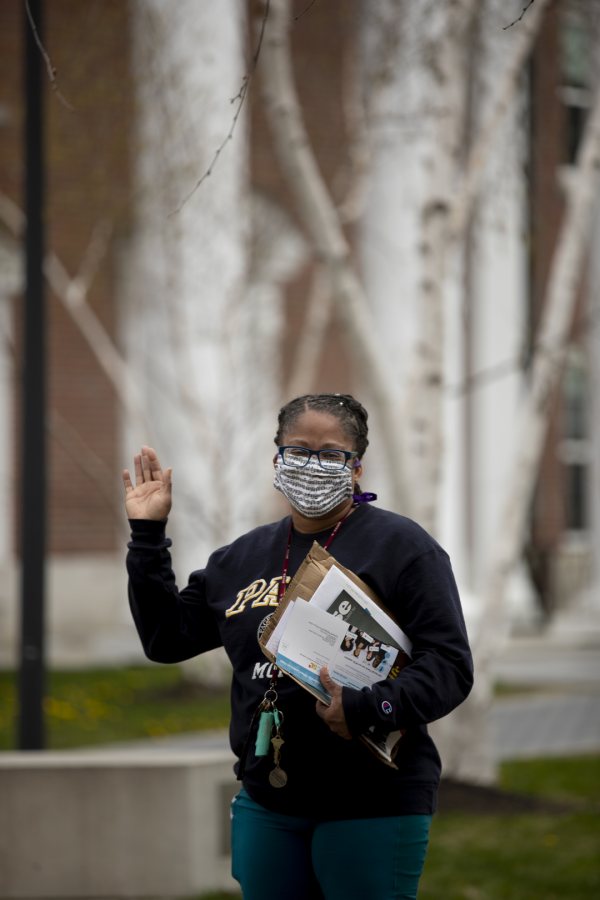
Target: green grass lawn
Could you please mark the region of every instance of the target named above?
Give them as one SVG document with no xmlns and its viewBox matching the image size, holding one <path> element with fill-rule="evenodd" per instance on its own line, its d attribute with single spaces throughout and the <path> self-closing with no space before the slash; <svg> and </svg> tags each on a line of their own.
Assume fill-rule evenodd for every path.
<svg viewBox="0 0 600 900">
<path fill-rule="evenodd" d="M 450 900 L 557 900 L 563 898 L 582 900 L 600 895 L 600 756 L 576 757 L 507 762 L 500 767 L 500 786 L 510 792 L 532 795 L 542 800 L 565 804 L 566 812 L 511 815 L 440 814 L 434 818 L 430 848 L 421 885 L 420 897 Z"/>
<path fill-rule="evenodd" d="M 179 666 L 154 665 L 124 668 L 49 673 L 47 695 L 44 706 L 47 731 L 47 745 L 49 749 L 62 749 L 163 736 L 170 734 L 228 727 L 230 711 L 228 689 L 218 690 L 206 689 L 186 683 Z M 15 749 L 15 726 L 17 711 L 17 691 L 14 673 L 4 672 L 0 674 L 0 750 Z"/>
<path fill-rule="evenodd" d="M 564 811 L 498 815 L 491 804 L 488 814 L 440 813 L 434 819 L 431 842 L 420 891 L 421 900 L 586 900 L 600 894 L 600 755 L 583 757 L 510 762 L 501 766 L 500 785 L 504 790 L 562 804 Z M 227 726 L 229 717 L 228 692 L 193 688 L 184 682 L 180 667 L 155 665 L 117 669 L 50 673 L 46 706 L 49 748 L 56 749 L 98 744 Z M 14 674 L 0 672 L 0 749 L 13 749 L 15 739 L 16 691 Z M 240 895 L 206 894 L 201 900 L 239 900 Z"/>
</svg>

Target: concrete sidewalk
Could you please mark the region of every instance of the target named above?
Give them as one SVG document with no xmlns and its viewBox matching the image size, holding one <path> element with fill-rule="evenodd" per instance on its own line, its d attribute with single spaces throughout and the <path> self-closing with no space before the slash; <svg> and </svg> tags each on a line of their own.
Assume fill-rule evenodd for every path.
<svg viewBox="0 0 600 900">
<path fill-rule="evenodd" d="M 572 753 L 600 752 L 600 642 L 596 631 L 583 631 L 565 638 L 555 635 L 512 639 L 493 667 L 497 682 L 519 692 L 496 698 L 492 708 L 492 726 L 498 760 L 546 755 L 562 755 Z"/>
<path fill-rule="evenodd" d="M 498 761 L 510 759 L 600 752 L 600 692 L 590 693 L 565 692 L 506 698 L 495 701 L 491 710 L 495 753 Z"/>
</svg>

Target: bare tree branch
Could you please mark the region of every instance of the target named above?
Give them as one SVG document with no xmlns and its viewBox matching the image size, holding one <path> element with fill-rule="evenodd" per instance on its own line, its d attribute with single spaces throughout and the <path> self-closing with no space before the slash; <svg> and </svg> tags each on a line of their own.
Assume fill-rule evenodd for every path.
<svg viewBox="0 0 600 900">
<path fill-rule="evenodd" d="M 113 515 L 115 526 L 125 540 L 127 532 L 122 503 L 117 502 L 117 495 L 114 489 L 115 483 L 115 474 L 87 443 L 83 439 L 79 433 L 55 408 L 49 407 L 46 426 L 48 432 L 66 454 L 74 465 L 91 481 Z M 2 328 L 2 338 L 8 355 L 15 361 L 15 345 L 10 335 Z"/>
<path fill-rule="evenodd" d="M 527 392 L 522 400 L 518 422 L 512 428 L 518 440 L 507 478 L 503 501 L 494 532 L 497 536 L 482 584 L 482 594 L 476 633 L 471 637 L 478 675 L 473 693 L 452 716 L 452 734 L 445 756 L 445 764 L 457 778 L 472 779 L 475 767 L 492 779 L 491 753 L 485 758 L 483 744 L 477 760 L 472 759 L 472 736 L 475 730 L 489 740 L 485 727 L 491 699 L 491 668 L 508 634 L 508 618 L 506 614 L 507 587 L 525 542 L 530 504 L 549 423 L 548 408 L 563 371 L 592 224 L 597 207 L 598 183 L 600 179 L 600 89 L 589 115 L 577 165 L 572 174 L 557 246 L 553 256 Z"/>
<path fill-rule="evenodd" d="M 453 396 L 463 396 L 485 387 L 504 378 L 526 370 L 527 365 L 530 354 L 524 349 L 522 353 L 489 366 L 480 369 L 472 373 L 460 383 L 444 383 L 444 391 Z M 577 318 L 577 330 L 588 334 L 600 325 L 600 316 L 598 310 Z M 537 352 L 555 355 L 557 349 L 547 349 L 535 342 L 533 346 L 533 353 Z"/>
<path fill-rule="evenodd" d="M 295 22 L 299 21 L 303 16 L 307 14 L 317 1 L 318 0 L 312 0 L 299 14 L 297 14 L 293 17 Z"/>
<path fill-rule="evenodd" d="M 352 347 L 353 356 L 370 386 L 381 417 L 384 440 L 390 459 L 390 475 L 393 485 L 393 502 L 410 514 L 405 482 L 404 447 L 398 426 L 402 418 L 396 397 L 392 394 L 393 376 L 375 338 L 375 330 L 363 289 L 350 263 L 350 249 L 343 233 L 339 218 L 316 163 L 303 122 L 292 73 L 289 43 L 289 0 L 275 0 L 271 5 L 271 16 L 261 61 L 261 80 L 267 118 L 270 125 L 279 162 L 318 257 L 330 273 L 334 300 Z"/>
<path fill-rule="evenodd" d="M 58 87 L 56 76 L 56 70 L 52 64 L 49 56 L 40 38 L 37 27 L 30 9 L 29 0 L 25 0 L 25 5 L 27 17 L 36 43 L 44 60 L 51 86 L 60 102 L 71 112 L 75 111 L 73 106 L 68 102 Z"/>
<path fill-rule="evenodd" d="M 19 238 L 23 235 L 25 226 L 25 215 L 18 205 L 5 194 L 0 194 L 0 219 L 7 227 L 10 232 L 15 238 Z"/>
<path fill-rule="evenodd" d="M 489 106 L 490 112 L 472 143 L 463 176 L 457 189 L 453 194 L 454 198 L 450 212 L 448 231 L 450 240 L 457 241 L 462 239 L 469 222 L 497 137 L 499 129 L 506 117 L 517 89 L 524 65 L 530 53 L 550 0 L 537 0 L 537 4 L 519 31 L 511 50 L 508 63 L 503 75 L 495 87 Z"/>
<path fill-rule="evenodd" d="M 313 379 L 321 352 L 333 305 L 331 283 L 328 271 L 324 269 L 322 265 L 317 265 L 313 278 L 311 289 L 306 307 L 305 318 L 299 340 L 296 344 L 295 355 L 292 372 L 288 385 L 288 392 L 291 397 L 298 396 L 311 392 Z"/>
<path fill-rule="evenodd" d="M 231 140 L 250 86 L 251 80 L 255 72 L 259 59 L 269 13 L 270 0 L 266 0 L 257 43 L 249 72 L 244 77 L 238 94 L 229 101 L 233 104 L 237 103 L 230 129 L 220 145 L 218 146 L 208 167 L 189 193 L 180 204 L 170 215 L 172 216 L 180 212 L 183 207 L 197 191 L 205 180 L 211 175 L 218 160 L 227 143 Z"/>
<path fill-rule="evenodd" d="M 514 20 L 507 25 L 503 27 L 504 32 L 505 31 L 512 27 L 523 19 L 527 11 L 533 4 L 536 0 L 529 0 L 529 2 L 522 10 L 521 14 Z"/>
<path fill-rule="evenodd" d="M 517 560 L 524 541 L 530 499 L 535 488 L 536 474 L 548 426 L 548 407 L 563 370 L 584 262 L 588 250 L 590 229 L 595 211 L 600 170 L 600 89 L 590 112 L 578 160 L 567 196 L 567 202 L 558 243 L 552 262 L 535 356 L 533 360 L 529 390 L 522 405 L 520 423 L 515 432 L 520 438 L 508 481 L 504 504 L 496 532 L 499 536 L 493 560 L 490 562 L 481 625 L 475 646 L 482 659 L 487 659 L 496 640 L 494 636 L 504 621 L 504 601 L 507 580 Z"/>
<path fill-rule="evenodd" d="M 57 256 L 52 252 L 47 255 L 44 264 L 44 271 L 50 287 L 69 313 L 82 334 L 100 366 L 115 390 L 116 395 L 132 420 L 139 422 L 139 427 L 149 434 L 150 426 L 143 414 L 143 407 L 137 384 L 129 367 L 105 329 L 87 302 L 87 286 L 76 277 L 72 279 Z"/>
<path fill-rule="evenodd" d="M 380 94 L 387 88 L 397 47 L 397 28 L 385 26 L 401 22 L 403 0 L 396 0 L 392 10 L 395 16 L 390 15 L 381 30 L 386 37 L 376 54 L 378 72 L 367 80 L 370 88 L 365 97 L 359 87 L 355 47 L 346 51 L 342 64 L 344 73 L 342 79 L 343 92 L 342 103 L 348 140 L 347 161 L 332 178 L 332 194 L 336 199 L 338 216 L 342 225 L 346 227 L 358 221 L 364 211 L 369 180 L 369 165 L 372 159 L 371 136 L 371 119 Z M 310 376 L 319 359 L 333 310 L 330 281 L 319 266 L 315 274 L 304 321 L 296 346 L 295 364 L 289 384 L 290 395 L 298 395 L 307 391 L 300 386 L 310 384 Z"/>
<path fill-rule="evenodd" d="M 117 397 L 132 419 L 139 422 L 146 432 L 150 433 L 149 423 L 145 421 L 142 412 L 143 408 L 137 385 L 126 362 L 119 353 L 113 341 L 87 302 L 87 296 L 97 270 L 106 252 L 110 237 L 110 227 L 105 223 L 94 231 L 78 274 L 72 278 L 57 255 L 51 250 L 44 259 L 44 273 L 50 287 L 71 316 L 103 371 L 113 386 Z M 25 223 L 25 216 L 18 206 L 6 196 L 0 196 L 0 218 L 17 238 L 21 236 Z"/>
</svg>

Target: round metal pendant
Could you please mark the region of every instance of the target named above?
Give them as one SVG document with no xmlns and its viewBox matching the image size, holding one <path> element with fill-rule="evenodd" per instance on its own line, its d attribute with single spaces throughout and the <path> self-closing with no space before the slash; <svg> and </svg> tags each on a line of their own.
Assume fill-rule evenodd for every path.
<svg viewBox="0 0 600 900">
<path fill-rule="evenodd" d="M 287 782 L 287 774 L 280 767 L 276 767 L 270 772 L 269 777 L 269 783 L 275 788 L 281 788 L 285 786 Z"/>
</svg>

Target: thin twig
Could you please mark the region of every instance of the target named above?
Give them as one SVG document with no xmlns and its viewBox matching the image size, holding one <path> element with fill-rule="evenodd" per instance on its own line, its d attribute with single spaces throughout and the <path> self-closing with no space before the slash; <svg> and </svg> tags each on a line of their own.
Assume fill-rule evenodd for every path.
<svg viewBox="0 0 600 900">
<path fill-rule="evenodd" d="M 58 87 L 56 76 L 56 70 L 53 66 L 46 50 L 41 40 L 29 6 L 29 0 L 25 0 L 25 6 L 27 15 L 34 38 L 45 62 L 48 75 L 52 88 L 60 102 L 71 112 L 75 111 L 74 107 L 68 102 Z"/>
<path fill-rule="evenodd" d="M 463 396 L 490 385 L 512 375 L 523 374 L 527 371 L 530 360 L 535 353 L 544 354 L 551 357 L 562 352 L 560 347 L 545 346 L 539 342 L 535 342 L 527 354 L 522 353 L 482 368 L 472 373 L 460 382 L 454 384 L 444 383 L 444 389 L 449 395 L 458 397 Z M 572 343 L 576 344 L 579 336 L 583 333 L 588 335 L 600 328 L 600 308 L 585 314 L 578 320 L 576 330 L 572 338 Z"/>
<path fill-rule="evenodd" d="M 527 11 L 533 4 L 536 0 L 531 0 L 522 10 L 520 16 L 513 21 L 509 24 L 503 27 L 503 30 L 507 30 L 522 20 Z"/>
<path fill-rule="evenodd" d="M 245 100 L 248 92 L 251 80 L 255 72 L 259 58 L 269 12 L 270 0 L 266 0 L 258 41 L 249 72 L 243 78 L 242 83 L 237 95 L 230 99 L 230 103 L 238 103 L 229 131 L 215 152 L 209 166 L 177 208 L 168 216 L 171 217 L 179 212 L 211 174 L 219 158 L 227 143 L 231 140 Z"/>
<path fill-rule="evenodd" d="M 316 2 L 316 0 L 311 0 L 311 2 L 298 14 L 293 17 L 293 20 L 297 22 L 297 21 L 305 15 L 312 7 Z"/>
</svg>

